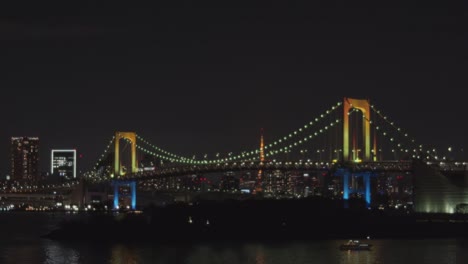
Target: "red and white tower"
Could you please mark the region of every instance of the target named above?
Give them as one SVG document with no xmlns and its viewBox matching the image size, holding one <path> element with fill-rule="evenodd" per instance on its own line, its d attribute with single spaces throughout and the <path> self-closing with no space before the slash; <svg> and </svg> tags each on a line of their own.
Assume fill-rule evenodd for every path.
<svg viewBox="0 0 468 264">
<path fill-rule="evenodd" d="M 258 172 L 255 187 L 255 193 L 257 193 L 262 192 L 263 188 L 262 187 L 263 184 L 262 183 L 263 173 L 261 169 Z M 264 150 L 264 143 L 263 132 L 263 128 L 261 129 L 260 148 L 260 162 L 262 165 L 265 159 Z"/>
</svg>

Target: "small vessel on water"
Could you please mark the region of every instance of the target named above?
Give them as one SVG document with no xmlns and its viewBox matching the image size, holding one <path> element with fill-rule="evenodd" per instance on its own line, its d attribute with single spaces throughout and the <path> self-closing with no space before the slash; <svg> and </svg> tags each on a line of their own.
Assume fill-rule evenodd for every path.
<svg viewBox="0 0 468 264">
<path fill-rule="evenodd" d="M 367 243 L 360 243 L 360 241 L 356 240 L 349 240 L 347 243 L 340 245 L 340 249 L 343 250 L 370 250 L 370 249 L 372 245 Z"/>
</svg>

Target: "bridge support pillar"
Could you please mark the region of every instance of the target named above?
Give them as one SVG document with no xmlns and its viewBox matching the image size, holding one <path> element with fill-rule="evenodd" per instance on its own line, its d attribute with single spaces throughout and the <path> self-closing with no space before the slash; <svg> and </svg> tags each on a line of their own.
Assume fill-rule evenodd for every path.
<svg viewBox="0 0 468 264">
<path fill-rule="evenodd" d="M 136 208 L 136 181 L 113 181 L 114 189 L 114 199 L 113 204 L 115 210 L 117 210 L 120 208 L 119 203 L 119 187 L 123 185 L 129 185 L 130 189 L 130 196 L 131 200 L 130 207 L 131 205 L 131 210 L 135 210 Z"/>
<path fill-rule="evenodd" d="M 116 180 L 115 182 L 114 180 L 114 200 L 113 205 L 114 203 L 114 209 L 117 210 L 119 209 L 119 185 Z"/>
<path fill-rule="evenodd" d="M 347 208 L 349 207 L 348 201 L 349 199 L 349 186 L 350 170 L 346 168 L 341 168 L 337 170 L 335 174 L 337 176 L 342 176 L 343 194 L 344 207 Z"/>
<path fill-rule="evenodd" d="M 348 204 L 349 196 L 349 182 L 350 174 L 349 170 L 345 169 L 343 175 L 343 192 L 344 208 L 349 208 L 349 202 Z"/>
<path fill-rule="evenodd" d="M 348 203 L 350 192 L 352 193 L 357 192 L 354 188 L 350 191 L 349 185 L 349 181 L 351 176 L 351 173 L 349 169 L 345 168 L 341 168 L 336 171 L 335 175 L 338 176 L 342 176 L 343 192 L 343 199 L 345 203 L 345 207 L 347 208 L 348 207 Z M 372 172 L 361 172 L 357 173 L 352 174 L 357 177 L 361 177 L 363 178 L 364 186 L 364 196 L 366 204 L 366 207 L 370 207 L 371 201 L 371 180 Z"/>
<path fill-rule="evenodd" d="M 131 209 L 134 210 L 136 209 L 136 181 L 132 181 L 130 184 L 131 190 Z"/>
<path fill-rule="evenodd" d="M 348 200 L 349 198 L 349 181 L 350 175 L 349 170 L 345 170 L 345 172 L 343 174 L 343 198 L 344 200 Z"/>
<path fill-rule="evenodd" d="M 364 179 L 365 191 L 365 195 L 366 207 L 370 207 L 371 199 L 370 181 L 370 172 L 368 172 L 364 174 Z"/>
</svg>

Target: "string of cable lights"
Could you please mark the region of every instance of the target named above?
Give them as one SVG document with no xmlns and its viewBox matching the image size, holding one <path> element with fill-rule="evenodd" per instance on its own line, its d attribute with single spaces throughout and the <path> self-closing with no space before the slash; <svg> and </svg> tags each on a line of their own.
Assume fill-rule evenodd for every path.
<svg viewBox="0 0 468 264">
<path fill-rule="evenodd" d="M 312 134 L 300 139 L 295 142 L 289 142 L 294 138 L 299 137 L 309 129 L 323 121 L 339 108 L 342 104 L 342 102 L 338 102 L 323 113 L 319 115 L 304 125 L 283 137 L 281 137 L 264 146 L 265 151 L 272 149 L 268 152 L 268 156 L 279 153 L 301 144 L 301 142 L 306 141 L 314 136 L 316 136 L 320 133 L 329 129 L 329 126 L 333 126 L 337 122 L 332 122 L 328 125 L 312 133 Z M 256 149 L 247 151 L 241 151 L 240 153 L 234 154 L 230 152 L 226 155 L 220 155 L 226 158 L 210 159 L 195 159 L 186 157 L 169 152 L 151 143 L 137 134 L 137 138 L 151 148 L 147 153 L 155 155 L 157 154 L 165 159 L 183 163 L 198 164 L 210 164 L 228 161 L 250 160 L 254 160 L 260 152 L 260 149 Z M 274 150 L 278 148 L 283 150 Z M 286 146 L 282 148 L 278 146 Z"/>
<path fill-rule="evenodd" d="M 115 140 L 115 136 L 112 136 L 112 137 L 108 144 L 105 148 L 103 152 L 99 157 L 99 158 L 94 167 L 94 170 L 97 170 L 98 167 L 101 163 L 108 153 L 110 148 L 113 144 Z"/>
</svg>

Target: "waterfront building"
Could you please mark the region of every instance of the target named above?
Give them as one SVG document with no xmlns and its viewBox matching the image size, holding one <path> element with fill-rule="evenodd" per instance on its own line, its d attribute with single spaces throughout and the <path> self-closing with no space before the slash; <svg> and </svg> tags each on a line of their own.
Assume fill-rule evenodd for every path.
<svg viewBox="0 0 468 264">
<path fill-rule="evenodd" d="M 53 149 L 51 152 L 51 174 L 66 178 L 76 178 L 77 174 L 77 154 L 75 149 Z"/>
<path fill-rule="evenodd" d="M 11 180 L 20 180 L 33 181 L 38 180 L 39 176 L 39 137 L 12 137 L 11 140 L 10 161 L 11 171 Z"/>
<path fill-rule="evenodd" d="M 436 165 L 428 165 L 422 162 L 415 162 L 414 167 L 414 211 L 420 213 L 459 213 L 465 211 L 464 209 L 468 203 L 468 171 L 443 171 Z"/>
</svg>

